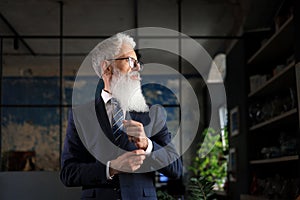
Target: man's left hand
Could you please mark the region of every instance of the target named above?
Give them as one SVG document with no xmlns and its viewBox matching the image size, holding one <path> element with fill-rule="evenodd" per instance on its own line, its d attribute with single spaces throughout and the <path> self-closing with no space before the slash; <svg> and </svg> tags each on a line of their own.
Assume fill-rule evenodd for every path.
<svg viewBox="0 0 300 200">
<path fill-rule="evenodd" d="M 145 135 L 143 124 L 139 122 L 132 120 L 124 120 L 123 123 L 124 126 L 129 139 L 129 141 L 134 142 L 137 147 L 137 148 L 141 149 L 146 150 L 148 146 L 148 140 L 146 134 Z"/>
</svg>

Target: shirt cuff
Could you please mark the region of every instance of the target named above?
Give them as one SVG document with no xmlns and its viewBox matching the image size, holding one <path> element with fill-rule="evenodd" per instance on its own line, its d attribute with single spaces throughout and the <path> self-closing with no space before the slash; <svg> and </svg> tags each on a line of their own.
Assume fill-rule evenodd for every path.
<svg viewBox="0 0 300 200">
<path fill-rule="evenodd" d="M 108 161 L 106 165 L 106 174 L 107 180 L 112 180 L 113 176 L 110 176 L 109 170 L 110 166 L 110 161 Z"/>
<path fill-rule="evenodd" d="M 146 155 L 150 155 L 150 153 L 151 153 L 153 149 L 153 145 L 152 141 L 148 138 L 147 137 L 148 142 L 148 146 L 145 152 Z"/>
</svg>

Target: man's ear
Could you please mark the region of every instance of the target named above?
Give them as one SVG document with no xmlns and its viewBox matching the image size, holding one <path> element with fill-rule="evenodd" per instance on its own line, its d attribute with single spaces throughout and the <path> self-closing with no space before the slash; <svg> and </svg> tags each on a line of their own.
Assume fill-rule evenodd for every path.
<svg viewBox="0 0 300 200">
<path fill-rule="evenodd" d="M 108 61 L 102 61 L 100 65 L 101 65 L 102 76 L 105 75 L 111 75 L 112 73 L 112 67 Z"/>
</svg>

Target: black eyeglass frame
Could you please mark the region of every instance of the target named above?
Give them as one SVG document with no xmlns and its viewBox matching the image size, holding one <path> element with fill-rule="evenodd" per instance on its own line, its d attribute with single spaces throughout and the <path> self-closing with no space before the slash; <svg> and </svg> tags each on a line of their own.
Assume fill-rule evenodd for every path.
<svg viewBox="0 0 300 200">
<path fill-rule="evenodd" d="M 121 58 L 110 59 L 106 59 L 107 61 L 120 60 L 128 60 L 128 63 L 131 69 L 134 69 L 132 68 L 137 67 L 138 64 L 141 72 L 144 66 L 143 62 L 137 60 L 131 57 L 123 57 Z"/>
</svg>

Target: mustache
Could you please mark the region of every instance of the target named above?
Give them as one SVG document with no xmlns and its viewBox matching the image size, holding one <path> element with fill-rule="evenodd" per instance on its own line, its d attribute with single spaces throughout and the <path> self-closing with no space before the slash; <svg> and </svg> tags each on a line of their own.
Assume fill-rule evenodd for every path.
<svg viewBox="0 0 300 200">
<path fill-rule="evenodd" d="M 116 86 L 116 82 L 123 81 L 125 81 L 127 83 L 132 83 L 137 81 L 141 81 L 142 79 L 139 72 L 135 71 L 131 71 L 125 74 L 120 73 L 122 72 L 116 71 L 115 75 L 117 76 L 113 77 L 112 77 L 111 81 L 110 79 L 111 87 L 115 87 Z"/>
<path fill-rule="evenodd" d="M 139 79 L 137 80 L 141 80 L 141 77 L 139 72 L 137 71 L 132 71 L 128 73 L 127 76 L 130 77 L 135 76 Z"/>
</svg>

